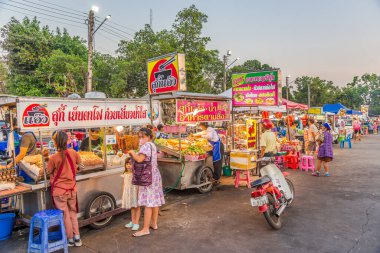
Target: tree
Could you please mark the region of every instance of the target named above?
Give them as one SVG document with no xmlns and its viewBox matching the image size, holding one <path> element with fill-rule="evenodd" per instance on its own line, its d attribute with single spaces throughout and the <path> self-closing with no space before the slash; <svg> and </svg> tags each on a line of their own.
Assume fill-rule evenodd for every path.
<svg viewBox="0 0 380 253">
<path fill-rule="evenodd" d="M 332 81 L 323 80 L 318 77 L 313 77 L 303 76 L 296 79 L 294 83 L 296 86 L 296 91 L 294 91 L 294 97 L 297 102 L 307 104 L 308 102 L 308 85 L 310 85 L 310 106 L 322 106 L 328 103 L 335 103 L 337 99 L 339 92 L 339 88 L 335 86 Z"/>
<path fill-rule="evenodd" d="M 0 63 L 0 91 L 1 93 L 5 93 L 6 91 L 5 87 L 6 85 L 7 76 L 8 72 L 3 62 L 1 60 Z"/>
<path fill-rule="evenodd" d="M 39 96 L 51 96 L 64 95 L 73 89 L 66 90 L 61 87 L 64 83 L 63 76 L 65 75 L 68 82 L 72 85 L 80 85 L 84 81 L 79 81 L 76 72 L 84 70 L 77 66 L 84 66 L 79 61 L 86 62 L 87 53 L 84 41 L 77 37 L 71 37 L 65 29 L 62 34 L 58 28 L 55 33 L 49 30 L 48 26 L 41 27 L 39 21 L 35 18 L 31 20 L 26 17 L 20 22 L 13 17 L 1 30 L 1 34 L 2 40 L 0 44 L 4 51 L 7 51 L 6 60 L 8 65 L 9 73 L 6 87 L 9 92 L 16 95 Z"/>
</svg>

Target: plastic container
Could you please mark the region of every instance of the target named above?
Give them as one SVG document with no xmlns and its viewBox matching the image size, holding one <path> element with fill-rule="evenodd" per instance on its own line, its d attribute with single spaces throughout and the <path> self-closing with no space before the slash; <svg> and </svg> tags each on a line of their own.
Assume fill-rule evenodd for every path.
<svg viewBox="0 0 380 253">
<path fill-rule="evenodd" d="M 5 214 L 0 214 L 0 240 L 6 240 L 10 238 L 11 237 L 14 224 L 15 220 L 15 213 L 3 213 Z"/>
<path fill-rule="evenodd" d="M 223 166 L 223 175 L 227 177 L 233 176 L 232 175 L 232 171 L 228 165 L 224 165 L 226 166 Z"/>
</svg>

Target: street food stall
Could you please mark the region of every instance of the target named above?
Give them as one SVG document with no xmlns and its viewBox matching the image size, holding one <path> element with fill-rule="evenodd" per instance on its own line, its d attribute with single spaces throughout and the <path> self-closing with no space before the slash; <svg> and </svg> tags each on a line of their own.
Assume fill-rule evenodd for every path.
<svg viewBox="0 0 380 253">
<path fill-rule="evenodd" d="M 253 108 L 257 108 L 262 106 L 275 107 L 280 106 L 282 97 L 281 88 L 281 70 L 274 70 L 272 71 L 254 72 L 250 73 L 236 74 L 232 75 L 232 124 L 233 126 L 232 137 L 233 142 L 230 161 L 231 169 L 240 170 L 246 170 L 250 171 L 258 167 L 255 161 L 258 159 L 259 141 L 261 131 L 259 122 L 263 115 L 260 115 L 258 111 L 256 116 L 251 113 Z M 248 111 L 241 108 L 250 108 Z M 246 141 L 242 141 L 245 137 Z M 255 174 L 258 174 L 257 169 Z"/>
<path fill-rule="evenodd" d="M 211 191 L 212 187 L 213 163 L 212 155 L 210 155 L 212 147 L 206 139 L 202 138 L 191 137 L 191 134 L 196 132 L 197 123 L 204 122 L 219 124 L 230 120 L 230 106 L 228 98 L 207 94 L 202 94 L 183 92 L 174 92 L 176 93 L 158 95 L 151 98 L 155 101 L 159 101 L 162 112 L 162 122 L 165 126 L 166 134 L 170 135 L 170 139 L 159 139 L 155 141 L 162 155 L 158 159 L 158 163 L 162 178 L 164 188 L 183 190 L 186 189 L 195 188 L 204 193 Z"/>
<path fill-rule="evenodd" d="M 38 98 L 7 96 L 0 96 L 0 106 L 9 114 L 11 119 L 16 118 L 19 129 L 23 132 L 34 132 L 41 143 L 51 138 L 51 133 L 56 130 L 69 130 L 99 128 L 102 141 L 100 145 L 92 149 L 91 138 L 89 138 L 89 150 L 79 151 L 85 168 L 77 173 L 77 182 L 79 211 L 78 216 L 80 226 L 90 225 L 95 228 L 100 228 L 108 225 L 113 216 L 124 211 L 120 206 L 122 193 L 122 180 L 121 176 L 124 172 L 124 161 L 126 156 L 123 152 L 130 149 L 137 149 L 135 134 L 137 130 L 135 126 L 149 123 L 149 100 L 93 99 Z M 52 208 L 49 186 L 49 176 L 46 169 L 46 164 L 41 154 L 27 156 L 20 162 L 18 167 L 5 172 L 16 184 L 14 190 L 19 200 L 17 204 L 23 221 L 28 223 L 30 218 L 38 211 Z M 26 173 L 31 180 L 23 182 L 19 176 L 21 172 Z M 0 199 L 4 196 L 0 191 Z"/>
</svg>

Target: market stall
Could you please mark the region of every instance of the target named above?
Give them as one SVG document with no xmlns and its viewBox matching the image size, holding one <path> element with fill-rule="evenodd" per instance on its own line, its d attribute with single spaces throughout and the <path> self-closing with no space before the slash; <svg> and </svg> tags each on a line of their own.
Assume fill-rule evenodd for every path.
<svg viewBox="0 0 380 253">
<path fill-rule="evenodd" d="M 8 96 L 1 96 L 0 105 L 12 118 L 17 118 L 18 127 L 23 132 L 32 132 L 37 136 L 40 143 L 49 142 L 53 131 L 60 130 L 74 132 L 79 129 L 86 129 L 95 128 L 99 129 L 100 138 L 99 145 L 95 147 L 91 143 L 93 137 L 89 138 L 88 150 L 83 150 L 79 152 L 85 168 L 78 173 L 76 178 L 77 182 L 80 226 L 89 225 L 98 228 L 105 226 L 111 221 L 112 216 L 125 210 L 119 207 L 122 194 L 122 180 L 121 176 L 124 171 L 124 161 L 126 157 L 123 152 L 130 149 L 137 149 L 135 138 L 133 134 L 136 130 L 135 126 L 149 123 L 149 100 L 82 99 L 32 98 Z M 24 182 L 15 180 L 16 185 L 28 189 L 22 196 L 18 204 L 23 219 L 26 223 L 38 211 L 52 208 L 49 186 L 49 176 L 46 170 L 46 165 L 40 154 L 27 156 L 19 163 L 19 167 L 12 170 L 12 175 L 26 174 L 28 179 Z"/>
<path fill-rule="evenodd" d="M 212 147 L 206 139 L 190 136 L 197 131 L 197 123 L 202 122 L 207 122 L 222 126 L 222 123 L 230 120 L 230 106 L 227 98 L 212 95 L 183 92 L 174 92 L 174 93 L 158 95 L 152 97 L 152 101 L 159 101 L 162 112 L 162 122 L 165 126 L 165 133 L 169 135 L 169 139 L 160 139 L 156 140 L 156 144 L 162 153 L 158 161 L 159 169 L 161 173 L 164 188 L 181 190 L 193 188 L 197 188 L 202 194 L 211 191 L 212 187 L 213 163 L 212 154 L 210 154 Z"/>
</svg>

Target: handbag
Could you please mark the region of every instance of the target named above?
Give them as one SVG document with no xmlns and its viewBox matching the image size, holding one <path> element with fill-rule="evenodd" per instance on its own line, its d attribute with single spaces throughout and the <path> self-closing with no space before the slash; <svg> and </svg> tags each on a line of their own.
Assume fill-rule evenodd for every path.
<svg viewBox="0 0 380 253">
<path fill-rule="evenodd" d="M 152 184 L 152 151 L 153 149 L 151 144 L 149 144 L 151 148 L 151 155 L 148 161 L 144 161 L 140 163 L 135 161 L 134 159 L 132 162 L 132 166 L 133 174 L 132 183 L 133 185 L 142 186 L 148 186 Z"/>
</svg>

